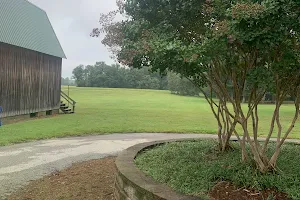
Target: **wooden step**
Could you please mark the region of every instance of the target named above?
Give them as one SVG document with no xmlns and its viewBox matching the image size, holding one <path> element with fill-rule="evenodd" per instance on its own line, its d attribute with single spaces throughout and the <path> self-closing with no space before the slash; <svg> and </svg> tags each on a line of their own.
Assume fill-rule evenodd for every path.
<svg viewBox="0 0 300 200">
<path fill-rule="evenodd" d="M 68 94 L 67 94 L 62 91 L 61 92 L 60 109 L 63 113 L 67 114 L 71 114 L 74 113 L 76 101 L 75 101 L 71 98 L 70 98 Z M 70 104 L 69 106 L 70 103 L 73 108 L 70 108 Z M 68 103 L 65 103 L 66 102 Z"/>
<path fill-rule="evenodd" d="M 75 112 L 71 111 L 66 111 L 63 113 L 68 114 L 73 114 Z"/>
<path fill-rule="evenodd" d="M 71 111 L 71 108 L 67 108 L 62 110 L 65 112 L 67 112 Z"/>
</svg>

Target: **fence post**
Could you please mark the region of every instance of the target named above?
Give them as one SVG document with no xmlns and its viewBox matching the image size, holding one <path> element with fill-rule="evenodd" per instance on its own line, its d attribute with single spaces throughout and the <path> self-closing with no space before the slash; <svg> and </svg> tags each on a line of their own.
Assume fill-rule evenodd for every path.
<svg viewBox="0 0 300 200">
<path fill-rule="evenodd" d="M 68 97 L 70 97 L 70 92 L 69 83 L 68 86 Z M 69 107 L 69 103 L 68 101 L 68 105 Z"/>
<path fill-rule="evenodd" d="M 3 110 L 1 106 L 0 107 L 0 128 L 2 125 L 2 110 Z"/>
</svg>

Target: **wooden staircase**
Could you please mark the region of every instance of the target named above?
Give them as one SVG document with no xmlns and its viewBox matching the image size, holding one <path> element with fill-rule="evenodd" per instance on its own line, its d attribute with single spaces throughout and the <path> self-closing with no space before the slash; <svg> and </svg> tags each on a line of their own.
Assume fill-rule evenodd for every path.
<svg viewBox="0 0 300 200">
<path fill-rule="evenodd" d="M 62 90 L 61 93 L 61 97 L 63 100 L 60 105 L 60 110 L 65 114 L 71 114 L 75 113 L 76 101 L 75 101 L 71 98 L 65 93 Z M 66 102 L 68 103 L 65 103 Z"/>
</svg>

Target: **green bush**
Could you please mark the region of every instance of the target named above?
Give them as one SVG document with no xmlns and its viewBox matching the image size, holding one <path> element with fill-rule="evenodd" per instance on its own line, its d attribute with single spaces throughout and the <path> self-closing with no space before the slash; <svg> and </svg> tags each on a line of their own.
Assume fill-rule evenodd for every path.
<svg viewBox="0 0 300 200">
<path fill-rule="evenodd" d="M 200 91 L 199 88 L 195 87 L 188 79 L 184 78 L 182 78 L 178 75 L 173 73 L 169 73 L 168 76 L 168 87 L 172 94 L 176 94 L 186 96 L 199 96 Z"/>
</svg>

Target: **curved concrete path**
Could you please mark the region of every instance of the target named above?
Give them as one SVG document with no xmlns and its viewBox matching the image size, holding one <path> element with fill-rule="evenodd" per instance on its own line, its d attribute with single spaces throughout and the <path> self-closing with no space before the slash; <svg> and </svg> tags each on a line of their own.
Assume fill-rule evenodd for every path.
<svg viewBox="0 0 300 200">
<path fill-rule="evenodd" d="M 26 143 L 3 147 L 0 147 L 0 199 L 5 199 L 6 196 L 25 185 L 31 180 L 35 180 L 59 170 L 69 167 L 72 163 L 77 162 L 117 155 L 121 151 L 129 147 L 139 143 L 162 140 L 186 138 L 215 138 L 215 135 L 193 134 L 171 134 L 149 133 L 135 133 L 133 134 L 119 134 L 103 135 L 57 139 L 32 142 Z"/>
<path fill-rule="evenodd" d="M 217 135 L 199 134 L 174 134 L 152 133 L 139 133 L 127 134 L 122 134 L 98 135 L 92 136 L 76 137 L 39 141 L 26 143 L 3 147 L 0 147 L 0 199 L 5 199 L 6 196 L 25 185 L 31 180 L 35 180 L 68 167 L 74 163 L 94 159 L 98 159 L 109 156 L 115 156 L 121 151 L 129 147 L 139 143 L 171 139 L 192 138 L 217 138 Z M 300 143 L 300 140 L 287 140 L 290 142 Z"/>
</svg>

